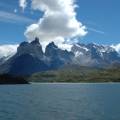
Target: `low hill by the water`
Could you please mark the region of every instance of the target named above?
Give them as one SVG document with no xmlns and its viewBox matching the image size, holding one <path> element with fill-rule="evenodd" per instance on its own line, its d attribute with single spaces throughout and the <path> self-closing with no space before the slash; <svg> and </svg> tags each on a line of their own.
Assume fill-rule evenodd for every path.
<svg viewBox="0 0 120 120">
<path fill-rule="evenodd" d="M 75 83 L 80 82 L 86 82 L 84 83 L 88 82 L 90 83 L 91 82 L 120 82 L 120 68 L 115 67 L 114 69 L 114 67 L 105 69 L 101 69 L 85 67 L 73 67 L 71 68 L 67 67 L 69 68 L 65 68 L 58 70 L 52 71 L 48 71 L 44 72 L 36 73 L 30 76 L 28 79 L 30 82 L 71 82 Z"/>
</svg>

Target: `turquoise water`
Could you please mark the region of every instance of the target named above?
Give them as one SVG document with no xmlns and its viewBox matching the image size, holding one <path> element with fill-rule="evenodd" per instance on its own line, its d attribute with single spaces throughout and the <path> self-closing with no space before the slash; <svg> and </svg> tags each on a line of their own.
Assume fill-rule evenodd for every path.
<svg viewBox="0 0 120 120">
<path fill-rule="evenodd" d="M 43 84 L 21 85 L 16 85 L 0 86 L 0 120 L 120 120 L 120 84 L 114 84 L 110 83 L 108 84 Z"/>
</svg>

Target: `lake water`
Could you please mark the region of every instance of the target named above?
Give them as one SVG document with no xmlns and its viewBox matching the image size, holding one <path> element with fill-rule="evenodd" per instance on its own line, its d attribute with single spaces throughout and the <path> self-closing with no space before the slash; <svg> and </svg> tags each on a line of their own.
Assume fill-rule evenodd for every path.
<svg viewBox="0 0 120 120">
<path fill-rule="evenodd" d="M 119 82 L 118 84 L 108 83 L 110 84 L 43 84 L 21 85 L 11 85 L 5 86 L 7 85 L 0 86 L 0 120 L 120 120 L 120 86 Z"/>
</svg>

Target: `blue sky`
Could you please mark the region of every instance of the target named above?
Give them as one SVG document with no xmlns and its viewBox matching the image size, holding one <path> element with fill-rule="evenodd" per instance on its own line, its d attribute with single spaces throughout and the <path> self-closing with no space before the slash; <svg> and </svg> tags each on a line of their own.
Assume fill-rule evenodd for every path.
<svg viewBox="0 0 120 120">
<path fill-rule="evenodd" d="M 120 33 L 119 35 L 120 27 L 120 15 L 119 13 L 120 9 L 119 4 L 120 6 L 120 1 L 118 0 L 77 0 L 77 2 L 76 2 L 79 7 L 76 8 L 77 15 L 77 19 L 81 21 L 87 28 L 88 30 L 88 34 L 80 39 L 81 42 L 88 43 L 93 42 L 101 44 L 115 44 L 120 43 Z M 0 0 L 0 44 L 16 44 L 26 40 L 25 35 L 24 37 L 24 32 L 26 29 L 26 27 L 35 22 L 39 20 L 39 19 L 43 14 L 36 10 L 33 11 L 30 7 L 30 3 L 28 3 L 28 5 L 24 12 L 23 11 L 19 6 L 19 1 L 17 0 Z M 29 1 L 31 0 L 27 0 Z"/>
</svg>

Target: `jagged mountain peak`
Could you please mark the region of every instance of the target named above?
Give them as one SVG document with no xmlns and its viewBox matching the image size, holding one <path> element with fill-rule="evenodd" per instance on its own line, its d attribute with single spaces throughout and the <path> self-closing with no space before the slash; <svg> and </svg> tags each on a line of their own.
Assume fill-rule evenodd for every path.
<svg viewBox="0 0 120 120">
<path fill-rule="evenodd" d="M 88 49 L 85 44 L 74 44 L 72 47 L 72 51 L 79 51 L 77 50 L 82 51 L 83 51 L 87 52 L 88 50 Z"/>
<path fill-rule="evenodd" d="M 40 45 L 39 38 L 36 37 L 35 40 L 34 40 L 30 43 L 33 45 Z"/>
<path fill-rule="evenodd" d="M 39 43 L 39 39 L 38 38 L 34 38 L 36 39 L 34 40 L 30 43 L 26 42 L 22 42 L 17 49 L 17 51 L 16 55 L 18 56 L 19 54 L 19 56 L 25 54 L 30 54 L 40 59 L 43 57 L 43 52 L 41 44 Z"/>
<path fill-rule="evenodd" d="M 19 47 L 23 47 L 21 46 L 26 47 L 28 45 L 40 45 L 41 47 L 40 41 L 39 43 L 39 38 L 36 37 L 35 40 L 34 40 L 31 42 L 30 43 L 26 41 L 21 42 L 19 46 Z"/>
<path fill-rule="evenodd" d="M 45 70 L 56 69 L 64 65 L 65 64 L 69 63 L 73 57 L 73 55 L 72 53 L 65 50 L 63 50 L 59 48 L 52 42 L 47 45 L 45 53 L 43 53 L 41 44 L 40 44 L 38 39 L 36 39 L 30 43 L 26 42 L 22 42 L 19 46 L 17 50 L 17 52 L 10 60 L 6 61 L 6 63 L 0 66 L 3 66 L 1 70 L 4 74 L 7 70 L 8 73 L 13 74 L 18 74 L 16 75 L 23 74 L 31 74 L 35 72 L 43 71 Z"/>
<path fill-rule="evenodd" d="M 102 66 L 107 64 L 111 64 L 115 61 L 116 63 L 116 61 L 120 62 L 120 58 L 118 53 L 110 46 L 105 45 L 101 45 L 93 43 L 89 43 L 91 44 L 79 44 L 73 45 L 72 49 L 71 49 L 72 51 L 75 55 L 75 59 L 77 62 L 77 63 L 81 64 L 88 65 L 89 62 L 89 66 L 92 62 L 92 65 L 98 66 L 96 65 Z"/>
<path fill-rule="evenodd" d="M 45 55 L 48 57 L 56 57 L 58 55 L 58 51 L 61 50 L 57 47 L 59 46 L 56 46 L 54 42 L 49 43 L 46 47 L 45 51 Z"/>
<path fill-rule="evenodd" d="M 25 41 L 19 44 L 21 45 L 18 46 L 25 46 L 29 44 L 29 43 Z"/>
<path fill-rule="evenodd" d="M 54 42 L 49 43 L 46 47 L 47 48 L 57 49 L 58 48 L 57 44 L 56 46 Z"/>
</svg>

